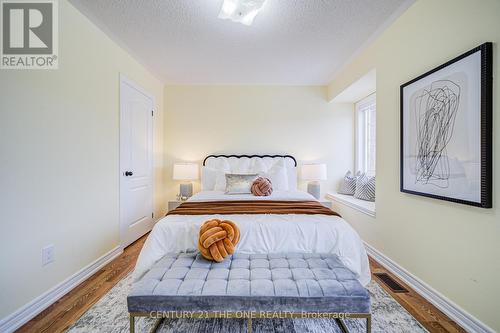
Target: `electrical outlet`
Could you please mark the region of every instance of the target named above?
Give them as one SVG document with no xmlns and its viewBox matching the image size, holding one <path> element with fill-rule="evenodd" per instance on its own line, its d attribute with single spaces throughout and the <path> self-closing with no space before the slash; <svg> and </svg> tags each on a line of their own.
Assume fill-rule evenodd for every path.
<svg viewBox="0 0 500 333">
<path fill-rule="evenodd" d="M 42 266 L 44 266 L 52 262 L 54 262 L 55 258 L 54 247 L 53 243 L 42 248 Z"/>
</svg>

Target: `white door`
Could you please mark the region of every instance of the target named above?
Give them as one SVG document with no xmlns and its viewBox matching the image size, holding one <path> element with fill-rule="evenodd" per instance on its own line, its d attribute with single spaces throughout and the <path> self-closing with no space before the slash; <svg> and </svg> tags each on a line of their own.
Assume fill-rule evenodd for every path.
<svg viewBox="0 0 500 333">
<path fill-rule="evenodd" d="M 153 99 L 139 87 L 121 75 L 120 80 L 120 225 L 121 245 L 125 247 L 139 238 L 151 229 L 153 225 L 153 186 L 152 159 L 153 103 Z"/>
</svg>

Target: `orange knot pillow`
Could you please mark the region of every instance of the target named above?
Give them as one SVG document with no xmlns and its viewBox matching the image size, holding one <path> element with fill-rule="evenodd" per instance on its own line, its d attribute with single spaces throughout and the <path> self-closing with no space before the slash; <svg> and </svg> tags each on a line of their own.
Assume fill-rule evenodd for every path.
<svg viewBox="0 0 500 333">
<path fill-rule="evenodd" d="M 199 235 L 198 247 L 203 257 L 209 260 L 214 260 L 217 262 L 223 261 L 226 256 L 234 253 L 237 244 L 240 238 L 240 232 L 238 227 L 232 221 L 213 219 L 204 222 L 200 228 Z"/>
<path fill-rule="evenodd" d="M 253 183 L 251 187 L 251 192 L 256 196 L 270 196 L 273 190 L 271 181 L 267 178 L 262 177 L 258 177 Z"/>
</svg>

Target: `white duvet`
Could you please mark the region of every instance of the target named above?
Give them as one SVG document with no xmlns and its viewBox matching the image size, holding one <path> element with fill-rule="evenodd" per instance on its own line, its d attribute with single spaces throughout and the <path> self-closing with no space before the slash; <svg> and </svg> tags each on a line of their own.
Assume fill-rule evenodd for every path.
<svg viewBox="0 0 500 333">
<path fill-rule="evenodd" d="M 138 259 L 134 273 L 135 280 L 139 278 L 157 261 L 167 253 L 196 251 L 199 227 L 205 221 L 213 218 L 233 220 L 240 228 L 241 237 L 237 247 L 237 253 L 329 253 L 336 254 L 348 269 L 356 274 L 361 284 L 366 286 L 370 280 L 370 273 L 368 259 L 363 243 L 358 235 L 345 220 L 337 216 L 290 214 L 285 215 L 275 214 L 240 214 L 236 215 L 168 215 L 157 222 L 145 243 Z M 304 191 L 274 192 L 270 197 L 258 197 L 251 195 L 226 195 L 222 192 L 216 191 L 203 191 L 191 197 L 190 201 L 247 200 L 316 200 Z"/>
</svg>

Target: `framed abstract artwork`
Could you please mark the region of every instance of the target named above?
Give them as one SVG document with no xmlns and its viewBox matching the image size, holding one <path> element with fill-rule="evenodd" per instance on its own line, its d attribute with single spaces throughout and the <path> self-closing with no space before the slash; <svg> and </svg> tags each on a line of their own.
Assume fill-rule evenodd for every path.
<svg viewBox="0 0 500 333">
<path fill-rule="evenodd" d="M 401 136 L 400 157 L 400 188 L 402 192 L 486 208 L 492 208 L 492 86 L 493 82 L 492 71 L 492 43 L 485 43 L 400 86 L 400 132 Z"/>
</svg>

